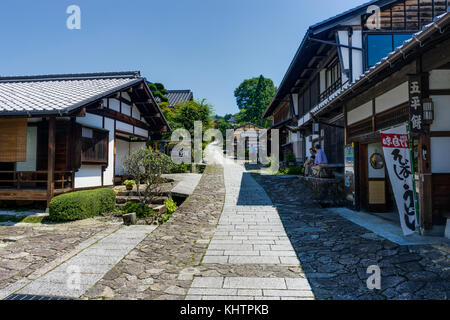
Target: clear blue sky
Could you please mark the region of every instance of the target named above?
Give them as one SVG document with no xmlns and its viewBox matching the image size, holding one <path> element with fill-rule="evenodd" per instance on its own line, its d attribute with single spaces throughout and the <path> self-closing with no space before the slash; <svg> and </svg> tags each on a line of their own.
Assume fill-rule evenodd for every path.
<svg viewBox="0 0 450 320">
<path fill-rule="evenodd" d="M 0 21 L 2 45 L 0 52 L 0 75 L 22 75 L 140 70 L 150 81 L 163 82 L 168 89 L 192 89 L 196 98 L 206 98 L 214 107 L 218 115 L 238 112 L 233 93 L 242 80 L 262 74 L 274 80 L 275 85 L 279 85 L 303 37 L 308 26 L 365 2 L 367 0 L 316 0 L 312 1 L 300 0 L 132 0 L 125 1 L 82 0 L 1 0 L 0 5 Z M 66 8 L 72 4 L 80 5 L 82 13 L 82 30 L 68 30 L 66 26 Z"/>
</svg>

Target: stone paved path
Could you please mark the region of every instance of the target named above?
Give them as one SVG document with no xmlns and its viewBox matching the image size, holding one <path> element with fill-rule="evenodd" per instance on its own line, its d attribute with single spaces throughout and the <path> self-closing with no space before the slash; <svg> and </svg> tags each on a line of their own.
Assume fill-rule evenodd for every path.
<svg viewBox="0 0 450 320">
<path fill-rule="evenodd" d="M 128 227 L 123 227 L 87 248 L 80 253 L 34 281 L 16 293 L 30 295 L 78 298 L 98 281 L 126 255 L 133 249 L 157 227 L 155 226 L 132 226 Z"/>
<path fill-rule="evenodd" d="M 225 205 L 216 231 L 204 258 L 203 263 L 255 264 L 284 265 L 298 266 L 299 262 L 284 229 L 283 225 L 276 209 L 262 187 L 247 173 L 243 167 L 228 160 L 224 167 L 226 194 Z"/>
<path fill-rule="evenodd" d="M 276 206 L 286 231 L 299 259 L 306 276 L 317 299 L 332 299 L 336 300 L 347 299 L 387 299 L 402 300 L 425 299 L 450 299 L 450 247 L 443 245 L 398 245 L 352 222 L 329 210 L 324 209 L 314 203 L 313 198 L 308 190 L 298 178 L 283 179 L 276 176 L 266 176 L 254 175 L 255 179 L 262 185 Z M 379 266 L 381 270 L 381 290 L 371 290 L 367 288 L 367 268 L 373 265 Z"/>
<path fill-rule="evenodd" d="M 160 226 L 135 248 L 99 281 L 80 298 L 83 299 L 168 300 L 180 300 L 184 299 L 195 275 L 202 273 L 216 277 L 217 272 L 208 272 L 207 268 L 200 266 L 200 262 L 215 231 L 224 202 L 225 193 L 223 181 L 223 169 L 219 166 L 208 166 L 193 194 L 184 202 L 167 223 Z"/>
<path fill-rule="evenodd" d="M 310 299 L 314 297 L 308 282 L 306 278 L 299 276 L 295 278 L 277 276 L 281 269 L 300 268 L 299 262 L 276 209 L 262 187 L 246 171 L 244 167 L 227 158 L 223 163 L 225 180 L 226 194 L 225 205 L 217 228 L 201 264 L 210 266 L 218 272 L 224 273 L 221 265 L 244 270 L 249 276 L 241 277 L 234 271 L 226 273 L 227 277 L 211 277 L 199 275 L 195 278 L 187 296 L 187 300 L 236 299 L 248 300 L 259 299 Z M 270 272 L 270 277 L 266 277 L 256 270 L 248 267 L 252 265 L 259 267 L 263 266 L 279 268 Z"/>
<path fill-rule="evenodd" d="M 36 278 L 42 275 L 73 256 L 96 241 L 117 230 L 118 225 L 99 218 L 62 224 L 34 224 L 22 223 L 10 226 L 0 226 L 0 300 L 17 290 Z"/>
</svg>

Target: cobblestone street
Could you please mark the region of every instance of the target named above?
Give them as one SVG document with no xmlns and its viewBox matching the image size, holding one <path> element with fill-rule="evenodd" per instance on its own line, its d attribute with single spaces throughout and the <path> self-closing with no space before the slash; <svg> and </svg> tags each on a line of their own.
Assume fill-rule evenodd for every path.
<svg viewBox="0 0 450 320">
<path fill-rule="evenodd" d="M 261 176 L 253 175 L 274 201 L 284 226 L 312 289 L 317 299 L 450 299 L 450 250 L 448 246 L 401 246 L 391 242 L 315 204 L 310 199 L 312 198 L 304 185 L 296 178 L 282 178 L 275 176 Z M 378 265 L 381 269 L 381 290 L 367 290 L 366 282 L 369 276 L 366 272 L 369 265 Z"/>
<path fill-rule="evenodd" d="M 61 296 L 85 299 L 189 300 L 286 300 L 335 299 L 448 299 L 450 295 L 450 267 L 448 246 L 429 245 L 413 246 L 400 246 L 375 234 L 316 204 L 310 192 L 297 177 L 270 176 L 247 172 L 243 164 L 223 159 L 221 153 L 214 149 L 210 154 L 218 163 L 211 160 L 195 191 L 166 224 L 150 229 L 127 229 L 115 223 L 107 223 L 97 220 L 59 225 L 42 225 L 38 227 L 10 226 L 0 227 L 1 246 L 0 251 L 0 299 L 14 293 Z M 65 266 L 80 264 L 83 284 L 81 288 L 72 290 L 65 287 Z M 375 264 L 381 268 L 381 290 L 368 290 L 366 282 L 369 276 L 367 267 Z"/>
<path fill-rule="evenodd" d="M 105 223 L 100 220 L 92 219 L 60 225 L 43 225 L 25 224 L 9 226 L 0 226 L 0 299 L 3 299 L 9 292 L 2 293 L 7 287 L 14 284 L 18 284 L 17 289 L 26 284 L 33 279 L 47 272 L 94 242 L 99 238 L 115 231 L 120 226 Z"/>
</svg>

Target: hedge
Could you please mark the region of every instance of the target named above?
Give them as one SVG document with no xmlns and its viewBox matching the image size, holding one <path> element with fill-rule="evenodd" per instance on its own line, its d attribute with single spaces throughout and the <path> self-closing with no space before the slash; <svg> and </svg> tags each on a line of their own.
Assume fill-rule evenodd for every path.
<svg viewBox="0 0 450 320">
<path fill-rule="evenodd" d="M 81 191 L 60 195 L 52 199 L 49 206 L 49 214 L 50 220 L 60 222 L 81 220 L 101 215 L 103 213 L 108 213 L 114 211 L 115 208 L 116 196 L 115 192 L 111 189 L 96 189 L 94 190 Z"/>
</svg>

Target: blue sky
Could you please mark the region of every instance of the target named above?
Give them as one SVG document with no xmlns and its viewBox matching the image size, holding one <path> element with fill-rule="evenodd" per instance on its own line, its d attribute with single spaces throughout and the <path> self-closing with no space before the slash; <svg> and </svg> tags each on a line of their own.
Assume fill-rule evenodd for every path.
<svg viewBox="0 0 450 320">
<path fill-rule="evenodd" d="M 279 85 L 303 37 L 308 26 L 365 2 L 365 0 L 316 0 L 312 1 L 300 0 L 136 0 L 121 1 L 87 0 L 1 0 L 0 5 L 0 32 L 3 45 L 0 54 L 0 75 L 21 75 L 139 70 L 151 81 L 162 82 L 168 89 L 192 89 L 196 99 L 206 98 L 214 107 L 218 115 L 238 112 L 233 93 L 242 80 L 262 74 L 274 80 L 275 85 Z M 82 15 L 81 30 L 67 30 L 66 25 L 66 8 L 73 4 L 80 6 Z"/>
</svg>

